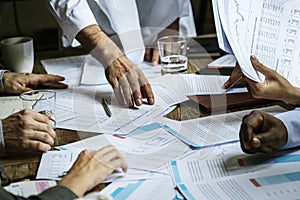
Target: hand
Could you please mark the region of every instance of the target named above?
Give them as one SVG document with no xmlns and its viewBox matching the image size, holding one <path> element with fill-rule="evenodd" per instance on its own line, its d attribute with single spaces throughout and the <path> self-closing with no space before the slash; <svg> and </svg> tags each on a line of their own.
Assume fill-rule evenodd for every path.
<svg viewBox="0 0 300 200">
<path fill-rule="evenodd" d="M 264 98 L 268 99 L 281 100 L 287 103 L 298 104 L 300 100 L 299 101 L 300 93 L 299 88 L 296 88 L 289 83 L 289 81 L 275 71 L 267 67 L 266 67 L 262 64 L 253 56 L 251 56 L 251 61 L 254 68 L 265 76 L 265 79 L 263 83 L 258 83 L 251 80 L 247 78 L 246 80 L 248 84 L 248 88 L 253 96 L 253 97 L 258 98 Z"/>
<path fill-rule="evenodd" d="M 112 62 L 112 64 L 107 67 L 106 72 L 106 77 L 108 81 L 112 86 L 115 94 L 118 100 L 121 105 L 126 105 L 129 107 L 133 107 L 134 103 L 138 106 L 142 105 L 142 98 L 147 98 L 147 102 L 151 105 L 154 104 L 154 96 L 150 85 L 148 81 L 145 77 L 142 71 L 132 63 L 124 56 L 124 55 Z M 132 95 L 133 92 L 133 97 Z"/>
<path fill-rule="evenodd" d="M 53 88 L 64 89 L 68 87 L 65 83 L 60 83 L 60 81 L 64 81 L 64 77 L 59 76 L 55 75 L 45 74 L 22 73 L 7 72 L 3 74 L 3 79 L 2 79 L 4 87 L 5 94 L 9 95 L 13 95 L 20 94 L 24 92 L 32 90 L 33 88 L 42 87 L 49 87 Z"/>
<path fill-rule="evenodd" d="M 151 62 L 153 66 L 156 66 L 158 64 L 160 56 L 159 57 L 159 52 L 157 48 L 155 47 L 153 48 L 146 48 L 144 59 L 146 61 Z"/>
<path fill-rule="evenodd" d="M 126 105 L 129 107 L 133 107 L 134 103 L 138 106 L 142 105 L 142 98 L 147 98 L 147 102 L 151 105 L 154 104 L 154 96 L 150 85 L 148 81 L 145 77 L 142 71 L 138 68 L 130 61 L 123 54 L 115 43 L 102 31 L 98 25 L 91 25 L 83 29 L 77 34 L 76 38 L 82 45 L 86 50 L 90 51 L 90 54 L 100 62 L 104 66 L 107 80 L 112 86 L 115 94 L 118 100 L 121 105 Z"/>
<path fill-rule="evenodd" d="M 88 191 L 100 183 L 109 175 L 115 170 L 120 167 L 121 167 L 124 172 L 126 172 L 128 167 L 126 163 L 121 155 L 113 146 L 109 145 L 97 151 L 90 151 L 86 150 L 82 151 L 74 164 L 70 170 L 67 174 L 58 184 L 67 187 L 73 191 L 79 197 L 84 195 Z"/>
<path fill-rule="evenodd" d="M 233 70 L 229 78 L 224 84 L 223 86 L 225 90 L 226 89 L 229 88 L 231 85 L 235 83 L 234 87 L 245 87 L 247 83 L 245 80 L 243 72 L 242 72 L 238 63 L 236 63 L 236 65 Z M 237 80 L 241 77 L 243 77 L 240 81 Z M 237 83 L 234 82 L 238 81 Z"/>
<path fill-rule="evenodd" d="M 240 130 L 239 134 L 241 146 L 242 150 L 246 153 L 251 153 L 264 152 L 268 153 L 273 151 L 283 146 L 287 143 L 288 136 L 286 128 L 282 121 L 273 116 L 263 112 L 259 111 L 253 111 L 248 115 L 246 115 L 243 119 Z"/>
<path fill-rule="evenodd" d="M 49 120 L 47 116 L 36 112 L 31 110 L 26 109 L 12 115 L 2 120 L 2 126 L 6 149 L 8 155 L 13 155 L 18 153 L 22 153 L 33 150 L 36 151 L 47 151 L 51 149 L 51 147 L 54 143 L 54 139 L 56 135 Z"/>
</svg>

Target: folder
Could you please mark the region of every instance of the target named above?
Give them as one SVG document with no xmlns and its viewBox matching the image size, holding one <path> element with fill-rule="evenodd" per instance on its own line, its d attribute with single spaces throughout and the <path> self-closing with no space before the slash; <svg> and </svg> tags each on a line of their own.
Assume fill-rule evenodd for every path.
<svg viewBox="0 0 300 200">
<path fill-rule="evenodd" d="M 221 111 L 225 109 L 227 110 L 234 109 L 250 109 L 256 106 L 262 105 L 263 106 L 270 103 L 279 102 L 277 101 L 266 99 L 261 99 L 253 98 L 251 94 L 252 93 L 246 92 L 248 93 L 239 93 L 225 94 L 203 95 L 189 96 L 189 100 L 190 99 L 199 104 L 201 108 L 203 108 L 207 113 L 211 113 L 212 111 L 216 112 Z"/>
</svg>

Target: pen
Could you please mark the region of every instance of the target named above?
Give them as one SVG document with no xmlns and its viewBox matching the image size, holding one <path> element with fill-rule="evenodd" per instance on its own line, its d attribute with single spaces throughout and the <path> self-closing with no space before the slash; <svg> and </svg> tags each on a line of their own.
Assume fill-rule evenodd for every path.
<svg viewBox="0 0 300 200">
<path fill-rule="evenodd" d="M 232 89 L 243 77 L 242 75 L 241 77 L 240 77 L 232 84 L 225 90 L 225 94 L 226 93 Z"/>
<path fill-rule="evenodd" d="M 106 98 L 102 98 L 101 101 L 101 103 L 108 117 L 111 117 L 112 113 L 110 109 Z"/>
</svg>

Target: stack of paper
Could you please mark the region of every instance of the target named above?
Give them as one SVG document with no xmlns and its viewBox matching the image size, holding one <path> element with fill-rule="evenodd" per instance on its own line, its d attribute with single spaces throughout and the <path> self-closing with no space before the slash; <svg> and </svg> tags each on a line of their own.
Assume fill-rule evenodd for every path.
<svg viewBox="0 0 300 200">
<path fill-rule="evenodd" d="M 295 86 L 300 86 L 300 76 L 299 59 L 300 49 L 299 45 L 300 39 L 300 2 L 297 0 L 275 0 L 277 1 L 269 0 L 212 0 L 213 4 L 215 21 L 220 48 L 236 56 L 242 70 L 245 75 L 255 81 L 260 82 L 264 80 L 264 76 L 254 70 L 250 61 L 250 56 L 254 55 L 266 66 L 273 69 L 286 78 Z"/>
</svg>

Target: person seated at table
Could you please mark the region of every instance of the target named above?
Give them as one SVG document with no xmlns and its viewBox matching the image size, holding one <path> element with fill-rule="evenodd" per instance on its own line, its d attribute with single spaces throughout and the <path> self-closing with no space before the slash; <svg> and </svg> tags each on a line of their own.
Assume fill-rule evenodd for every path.
<svg viewBox="0 0 300 200">
<path fill-rule="evenodd" d="M 299 118 L 300 114 L 300 107 L 294 110 L 273 116 L 261 111 L 253 111 L 248 115 L 246 115 L 243 119 L 239 133 L 241 146 L 242 150 L 246 153 L 267 152 L 271 152 L 277 149 L 281 149 L 292 148 L 300 145 L 300 136 L 299 132 L 300 128 L 300 122 Z M 283 101 L 290 104 L 299 105 L 300 99 L 300 89 L 291 85 L 288 80 L 287 80 L 275 71 L 263 65 L 253 56 L 251 56 L 251 61 L 254 68 L 258 71 L 265 75 L 265 81 L 262 83 L 257 83 L 245 77 L 243 78 L 246 83 L 248 88 L 253 96 L 256 98 L 264 98 Z M 230 78 L 225 84 L 230 85 L 238 77 L 243 75 L 240 69 L 237 67 Z"/>
<path fill-rule="evenodd" d="M 115 170 L 119 168 L 126 172 L 128 167 L 127 164 L 120 153 L 113 146 L 109 145 L 100 149 L 96 151 L 90 151 L 86 150 L 82 151 L 77 159 L 67 174 L 67 175 L 63 177 L 61 181 L 58 182 L 57 186 L 50 188 L 38 195 L 32 196 L 25 198 L 14 195 L 8 192 L 1 187 L 0 188 L 0 195 L 1 199 L 9 200 L 12 199 L 38 199 L 45 200 L 49 199 L 54 200 L 71 200 L 76 198 L 81 197 L 100 183 L 109 175 Z M 2 177 L 7 173 L 0 168 L 1 179 L 6 177 Z"/>
<path fill-rule="evenodd" d="M 0 156 L 13 155 L 26 152 L 27 151 L 46 151 L 51 149 L 51 145 L 54 145 L 55 132 L 52 127 L 48 117 L 44 115 L 31 110 L 25 109 L 9 116 L 4 119 L 0 120 L 0 136 L 2 136 L 0 142 Z M 63 89 L 67 88 L 68 86 L 61 82 L 65 78 L 60 76 L 47 74 L 19 73 L 9 72 L 4 70 L 0 70 L 0 95 L 17 95 L 35 88 L 43 87 Z"/>
</svg>

